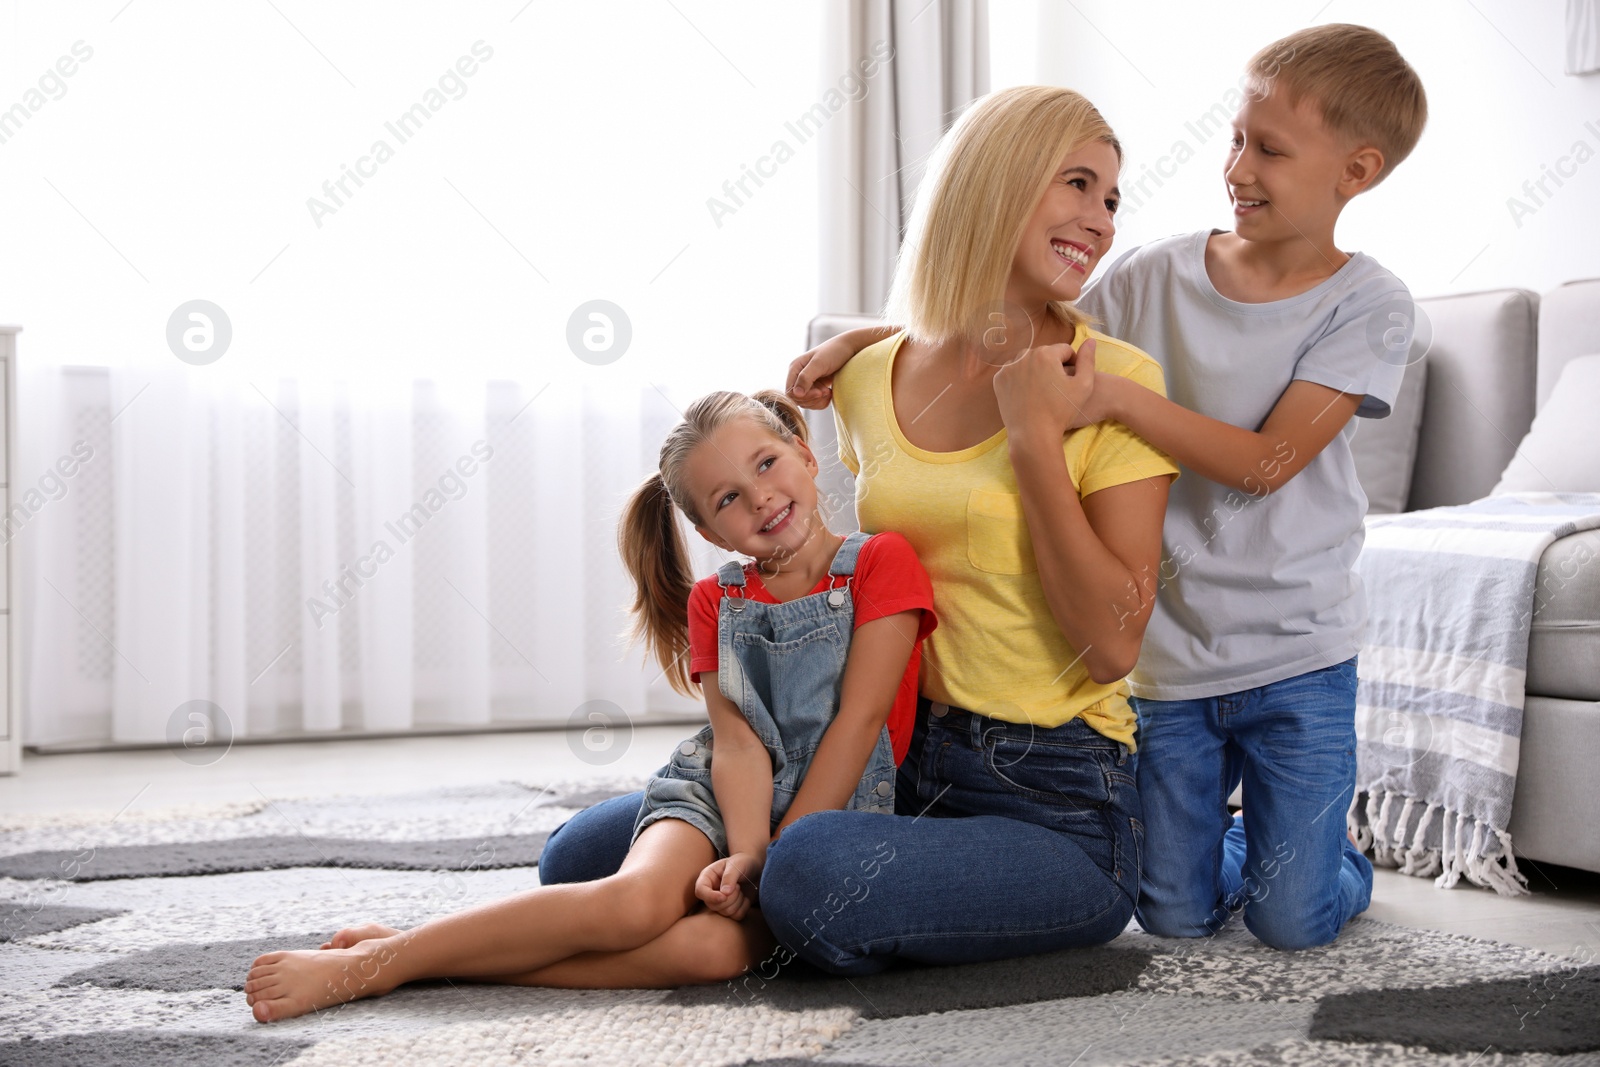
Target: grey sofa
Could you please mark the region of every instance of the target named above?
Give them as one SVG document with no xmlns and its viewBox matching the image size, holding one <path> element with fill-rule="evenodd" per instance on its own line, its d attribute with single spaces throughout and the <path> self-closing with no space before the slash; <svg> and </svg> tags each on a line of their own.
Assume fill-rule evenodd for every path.
<svg viewBox="0 0 1600 1067">
<path fill-rule="evenodd" d="M 1544 295 L 1513 289 L 1421 299 L 1415 358 L 1391 417 L 1382 421 L 1359 420 L 1352 446 L 1371 512 L 1394 512 L 1469 502 L 1491 494 L 1570 360 L 1600 351 L 1600 281 L 1573 282 Z M 1524 727 L 1510 831 L 1518 857 L 1600 871 L 1600 530 L 1557 541 L 1541 560 L 1529 653 Z M 853 482 L 838 460 L 831 414 L 812 412 L 822 470 L 818 485 L 833 503 L 838 529 L 854 528 Z M 808 345 L 876 319 L 867 315 L 820 315 L 810 323 Z M 1600 449 L 1600 396 L 1595 396 L 1596 431 L 1581 448 Z M 1577 490 L 1585 486 L 1547 485 L 1552 490 Z"/>
<path fill-rule="evenodd" d="M 1405 510 L 1464 503 L 1492 493 L 1539 413 L 1547 407 L 1563 370 L 1577 357 L 1600 353 L 1600 279 L 1571 282 L 1542 295 L 1515 289 L 1423 299 L 1417 304 L 1432 326 L 1432 342 L 1420 364 L 1424 368 L 1417 447 Z M 1540 560 L 1526 677 L 1526 701 L 1517 782 L 1509 831 L 1518 857 L 1600 871 L 1600 568 L 1600 531 L 1588 531 L 1556 542 Z M 1358 433 L 1357 458 L 1364 485 L 1379 478 L 1386 457 L 1366 448 Z M 1572 448 L 1600 451 L 1600 427 L 1570 440 Z M 1593 485 L 1547 484 L 1543 490 L 1595 490 Z M 1600 412 L 1600 395 L 1590 401 Z"/>
</svg>

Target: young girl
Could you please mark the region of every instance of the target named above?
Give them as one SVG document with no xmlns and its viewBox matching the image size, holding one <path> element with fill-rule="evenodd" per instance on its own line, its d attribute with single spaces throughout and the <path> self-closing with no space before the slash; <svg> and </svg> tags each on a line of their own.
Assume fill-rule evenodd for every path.
<svg viewBox="0 0 1600 1067">
<path fill-rule="evenodd" d="M 935 627 L 930 580 L 904 538 L 894 533 L 840 537 L 827 529 L 819 510 L 813 458 L 800 409 L 776 390 L 750 396 L 722 391 L 695 401 L 661 447 L 659 469 L 628 500 L 619 532 L 619 551 L 636 584 L 634 627 L 679 692 L 702 688 L 711 724 L 681 745 L 647 785 L 626 859 L 616 874 L 595 881 L 542 887 L 401 931 L 375 924 L 342 929 L 318 951 L 275 951 L 256 958 L 243 990 L 257 1020 L 268 1022 L 391 990 L 410 980 L 443 977 L 512 984 L 578 987 L 658 987 L 736 977 L 774 946 L 758 913 L 757 889 L 769 842 L 801 815 L 833 808 L 893 812 L 895 767 L 910 743 L 921 641 Z M 753 564 L 730 563 L 696 584 L 673 510 L 676 506 L 713 545 L 753 557 Z M 660 939 L 693 950 L 671 955 L 641 950 Z M 710 672 L 717 684 L 700 687 L 699 675 Z"/>
</svg>

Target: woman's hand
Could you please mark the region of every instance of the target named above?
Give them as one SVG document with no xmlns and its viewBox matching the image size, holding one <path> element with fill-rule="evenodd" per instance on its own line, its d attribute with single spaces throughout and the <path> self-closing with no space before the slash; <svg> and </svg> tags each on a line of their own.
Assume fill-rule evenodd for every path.
<svg viewBox="0 0 1600 1067">
<path fill-rule="evenodd" d="M 737 853 L 726 858 L 714 861 L 701 872 L 695 887 L 696 896 L 707 905 L 709 910 L 737 921 L 742 920 L 751 908 L 759 904 L 759 881 L 764 859 L 751 853 Z"/>
<path fill-rule="evenodd" d="M 1109 416 L 1104 390 L 1096 390 L 1095 359 L 1095 340 L 1089 337 L 1078 350 L 1065 343 L 1031 348 L 998 371 L 994 379 L 994 387 L 1003 422 L 1013 437 L 1024 432 L 1046 434 L 1057 439 L 1071 430 L 1103 420 Z"/>
</svg>

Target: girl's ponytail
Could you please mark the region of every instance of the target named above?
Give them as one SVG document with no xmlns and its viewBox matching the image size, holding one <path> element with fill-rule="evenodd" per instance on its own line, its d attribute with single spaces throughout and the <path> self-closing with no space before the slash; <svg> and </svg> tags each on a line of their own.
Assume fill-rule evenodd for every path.
<svg viewBox="0 0 1600 1067">
<path fill-rule="evenodd" d="M 674 504 L 659 472 L 648 477 L 628 498 L 618 530 L 618 552 L 635 585 L 630 640 L 643 640 L 674 690 L 690 697 L 696 696 L 687 665 L 688 639 L 687 607 L 694 580 L 684 540 L 676 520 Z"/>
</svg>

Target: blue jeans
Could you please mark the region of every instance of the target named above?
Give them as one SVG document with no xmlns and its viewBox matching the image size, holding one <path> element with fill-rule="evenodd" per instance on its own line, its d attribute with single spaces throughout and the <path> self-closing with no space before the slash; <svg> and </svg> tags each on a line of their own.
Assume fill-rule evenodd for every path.
<svg viewBox="0 0 1600 1067">
<path fill-rule="evenodd" d="M 936 717 L 923 699 L 906 760 L 898 768 L 895 815 L 858 811 L 820 811 L 794 821 L 770 849 L 759 887 L 762 912 L 777 938 L 800 957 L 832 973 L 855 975 L 879 972 L 899 961 L 946 964 L 1004 958 L 1107 942 L 1123 931 L 1132 916 L 1144 848 L 1133 756 L 1077 719 L 1049 730 L 1004 722 L 954 708 Z M 629 794 L 582 811 L 551 836 L 539 863 L 544 884 L 604 877 L 620 868 L 642 794 Z"/>
<path fill-rule="evenodd" d="M 1356 784 L 1355 727 L 1356 659 L 1342 663 L 1254 689 L 1216 697 L 1178 701 L 1134 700 L 1139 719 L 1138 785 L 1147 825 L 1146 855 L 1137 914 L 1141 927 L 1162 936 L 1193 937 L 1213 934 L 1241 904 L 1246 927 L 1266 944 L 1279 949 L 1297 949 L 1330 943 L 1348 920 L 1369 907 L 1373 867 L 1347 839 L 1345 817 Z M 1243 818 L 1230 818 L 1225 801 L 1243 779 Z"/>
</svg>

